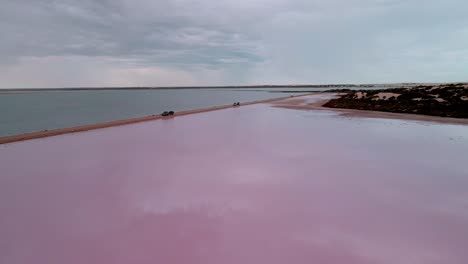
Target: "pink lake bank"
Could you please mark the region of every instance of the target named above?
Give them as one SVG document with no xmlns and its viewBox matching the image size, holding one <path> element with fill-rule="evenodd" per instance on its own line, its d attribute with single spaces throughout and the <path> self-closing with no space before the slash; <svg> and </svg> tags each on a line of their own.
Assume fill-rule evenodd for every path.
<svg viewBox="0 0 468 264">
<path fill-rule="evenodd" d="M 69 263 L 175 263 L 223 264 L 228 263 L 267 263 L 432 264 L 439 263 L 464 264 L 468 262 L 468 168 L 468 126 L 398 119 L 363 118 L 356 116 L 344 116 L 335 111 L 284 109 L 269 103 L 239 107 L 57 136 L 0 145 L 0 263 L 16 264 Z M 307 100 L 324 99 L 320 95 Z"/>
</svg>

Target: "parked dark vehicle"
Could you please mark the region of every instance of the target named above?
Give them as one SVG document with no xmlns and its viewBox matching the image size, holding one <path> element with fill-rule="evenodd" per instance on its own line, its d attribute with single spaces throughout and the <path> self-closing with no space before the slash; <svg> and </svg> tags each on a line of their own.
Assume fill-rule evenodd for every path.
<svg viewBox="0 0 468 264">
<path fill-rule="evenodd" d="M 160 115 L 165 116 L 170 116 L 174 115 L 174 111 L 165 111 Z"/>
</svg>

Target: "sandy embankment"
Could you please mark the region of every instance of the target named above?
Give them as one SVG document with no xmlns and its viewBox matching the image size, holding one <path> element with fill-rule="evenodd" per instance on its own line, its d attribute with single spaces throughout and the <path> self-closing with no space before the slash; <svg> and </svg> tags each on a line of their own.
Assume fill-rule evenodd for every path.
<svg viewBox="0 0 468 264">
<path fill-rule="evenodd" d="M 0 144 L 4 144 L 9 143 L 20 141 L 35 139 L 59 135 L 86 131 L 117 126 L 126 125 L 134 123 L 156 120 L 161 119 L 167 119 L 186 115 L 218 110 L 234 107 L 231 105 L 224 105 L 222 106 L 212 107 L 208 108 L 193 110 L 177 112 L 172 116 L 168 117 L 164 117 L 160 115 L 155 115 L 137 118 L 113 121 L 103 123 L 80 126 L 60 129 L 48 130 L 37 132 L 23 134 L 19 135 L 0 137 Z M 270 103 L 275 101 L 301 97 L 306 95 L 294 95 L 296 96 L 285 97 L 242 103 L 241 106 L 256 104 L 261 103 Z"/>
<path fill-rule="evenodd" d="M 272 102 L 273 106 L 283 108 L 305 110 L 322 110 L 337 112 L 343 116 L 372 118 L 398 119 L 442 123 L 451 124 L 455 124 L 468 125 L 468 119 L 454 118 L 443 117 L 423 115 L 398 113 L 384 112 L 365 110 L 334 108 L 323 107 L 323 105 L 331 99 L 335 98 L 340 95 L 336 93 L 322 93 L 319 95 L 312 95 L 291 99 L 289 98 Z"/>
<path fill-rule="evenodd" d="M 327 102 L 341 94 L 336 93 L 318 92 L 315 92 L 304 95 L 300 95 L 243 103 L 241 106 L 263 103 L 267 103 L 271 104 L 275 107 L 303 110 L 322 110 L 337 112 L 343 116 L 349 116 L 369 118 L 375 118 L 398 119 L 455 124 L 468 125 L 468 119 L 451 118 L 413 114 L 408 114 L 349 109 L 333 108 L 322 107 Z M 150 116 L 102 123 L 68 128 L 37 132 L 5 137 L 0 137 L 0 144 L 5 144 L 14 142 L 41 138 L 65 134 L 81 132 L 98 129 L 124 125 L 141 122 L 163 119 L 167 119 L 175 117 L 224 109 L 234 107 L 231 105 L 220 106 L 194 110 L 177 112 L 174 116 L 168 117 L 164 117 L 160 115 L 154 115 Z"/>
</svg>

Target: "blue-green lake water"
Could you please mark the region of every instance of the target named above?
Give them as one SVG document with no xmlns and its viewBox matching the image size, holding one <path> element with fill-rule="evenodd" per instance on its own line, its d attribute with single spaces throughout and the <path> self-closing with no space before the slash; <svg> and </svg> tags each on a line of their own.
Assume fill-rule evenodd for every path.
<svg viewBox="0 0 468 264">
<path fill-rule="evenodd" d="M 279 93 L 274 91 L 323 91 L 331 88 L 260 88 L 248 89 L 244 88 L 232 89 L 191 89 L 125 90 L 45 91 L 0 93 L 0 137 L 47 130 L 77 126 L 158 114 L 166 110 L 179 111 L 197 109 L 229 104 L 236 102 L 248 102 L 288 96 L 296 93 Z"/>
</svg>

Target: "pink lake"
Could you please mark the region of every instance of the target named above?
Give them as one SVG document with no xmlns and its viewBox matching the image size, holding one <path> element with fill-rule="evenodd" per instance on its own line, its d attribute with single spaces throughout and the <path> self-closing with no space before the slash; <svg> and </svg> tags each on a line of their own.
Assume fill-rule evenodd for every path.
<svg viewBox="0 0 468 264">
<path fill-rule="evenodd" d="M 343 117 L 331 111 L 305 111 L 275 108 L 267 104 L 253 105 L 130 125 L 9 144 L 0 145 L 0 264 L 146 263 L 255 264 L 313 263 L 348 264 L 464 264 L 468 263 L 468 126 L 400 120 Z"/>
</svg>

